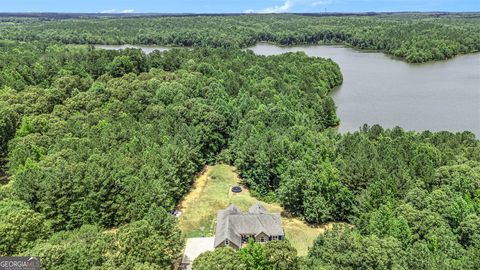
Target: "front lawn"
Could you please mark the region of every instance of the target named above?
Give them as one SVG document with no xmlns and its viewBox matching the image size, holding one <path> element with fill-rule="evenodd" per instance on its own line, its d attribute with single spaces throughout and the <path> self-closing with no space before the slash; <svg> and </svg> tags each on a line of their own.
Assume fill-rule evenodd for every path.
<svg viewBox="0 0 480 270">
<path fill-rule="evenodd" d="M 179 227 L 187 238 L 193 237 L 214 236 L 216 215 L 218 211 L 225 208 L 232 202 L 243 211 L 247 211 L 250 206 L 258 200 L 251 196 L 249 191 L 245 189 L 240 193 L 235 193 L 231 192 L 231 187 L 239 184 L 240 180 L 236 172 L 234 167 L 222 164 L 221 165 L 209 166 L 205 169 L 204 173 L 197 178 L 191 190 L 184 198 L 180 204 L 179 209 L 182 213 L 179 219 Z M 305 256 L 314 239 L 328 227 L 332 224 L 326 224 L 318 226 L 311 226 L 299 219 L 282 217 L 283 225 L 286 237 L 297 250 L 300 256 Z M 283 210 L 279 204 L 272 204 L 261 202 L 269 212 L 281 213 Z"/>
</svg>

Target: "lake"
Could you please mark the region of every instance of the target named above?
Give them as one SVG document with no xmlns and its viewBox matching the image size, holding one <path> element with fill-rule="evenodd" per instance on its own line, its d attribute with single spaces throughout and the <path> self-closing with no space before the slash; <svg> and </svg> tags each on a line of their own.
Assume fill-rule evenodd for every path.
<svg viewBox="0 0 480 270">
<path fill-rule="evenodd" d="M 248 49 L 260 55 L 271 55 L 297 51 L 302 51 L 311 56 L 330 58 L 339 64 L 344 78 L 343 84 L 331 92 L 337 107 L 337 113 L 341 122 L 339 128 L 340 132 L 356 131 L 365 123 L 370 125 L 379 124 L 385 127 L 399 126 L 407 130 L 421 131 L 426 130 L 438 131 L 445 130 L 454 132 L 468 130 L 473 132 L 480 138 L 480 53 L 458 56 L 450 60 L 416 64 L 410 64 L 377 52 L 363 52 L 348 48 L 337 46 L 309 46 L 283 47 L 262 43 Z M 133 46 L 143 49 L 147 54 L 157 48 L 164 50 L 168 48 L 149 46 Z M 114 49 L 125 48 L 120 46 L 108 46 Z M 107 46 L 96 46 L 101 49 Z"/>
</svg>

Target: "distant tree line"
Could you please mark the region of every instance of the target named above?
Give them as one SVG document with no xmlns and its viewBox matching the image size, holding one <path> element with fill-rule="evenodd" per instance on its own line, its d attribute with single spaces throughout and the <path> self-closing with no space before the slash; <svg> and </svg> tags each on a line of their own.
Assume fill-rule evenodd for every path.
<svg viewBox="0 0 480 270">
<path fill-rule="evenodd" d="M 59 42 L 66 44 L 151 44 L 177 46 L 238 47 L 243 48 L 251 46 L 259 42 L 270 42 L 283 45 L 324 44 L 342 44 L 359 49 L 383 51 L 391 55 L 402 58 L 409 62 L 422 62 L 447 59 L 456 55 L 480 51 L 480 16 L 473 14 L 448 14 L 440 16 L 427 14 L 395 14 L 391 15 L 365 16 L 327 16 L 271 15 L 205 16 L 165 17 L 95 18 L 90 17 L 69 19 L 43 18 L 23 18 L 19 17 L 3 18 L 0 27 L 0 36 L 4 39 L 30 42 L 37 41 Z"/>
</svg>

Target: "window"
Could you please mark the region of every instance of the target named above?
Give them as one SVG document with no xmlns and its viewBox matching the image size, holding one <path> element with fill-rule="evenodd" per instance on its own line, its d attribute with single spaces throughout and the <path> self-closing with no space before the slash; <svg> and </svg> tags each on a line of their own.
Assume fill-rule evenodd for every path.
<svg viewBox="0 0 480 270">
<path fill-rule="evenodd" d="M 229 245 L 229 240 L 227 238 L 225 241 L 225 245 Z"/>
<path fill-rule="evenodd" d="M 261 237 L 260 238 L 260 242 L 265 242 L 265 238 L 263 236 Z"/>
<path fill-rule="evenodd" d="M 274 236 L 273 235 L 272 240 L 277 240 L 278 238 L 278 236 Z"/>
</svg>

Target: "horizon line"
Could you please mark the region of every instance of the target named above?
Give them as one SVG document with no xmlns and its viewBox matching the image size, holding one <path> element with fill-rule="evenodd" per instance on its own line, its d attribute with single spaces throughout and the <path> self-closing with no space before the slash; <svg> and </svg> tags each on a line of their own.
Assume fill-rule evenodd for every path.
<svg viewBox="0 0 480 270">
<path fill-rule="evenodd" d="M 125 13 L 117 12 L 108 13 L 102 12 L 81 12 L 47 11 L 12 11 L 4 12 L 0 11 L 0 14 L 76 14 L 99 15 L 119 15 L 123 16 L 134 15 L 268 15 L 291 14 L 360 14 L 371 14 L 394 13 L 480 13 L 480 10 L 476 11 L 449 11 L 433 10 L 431 11 L 328 11 L 306 12 L 273 12 L 269 13 L 257 12 L 123 12 Z"/>
</svg>

